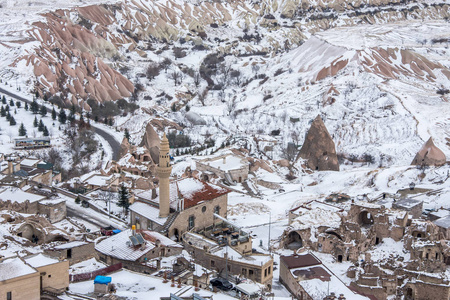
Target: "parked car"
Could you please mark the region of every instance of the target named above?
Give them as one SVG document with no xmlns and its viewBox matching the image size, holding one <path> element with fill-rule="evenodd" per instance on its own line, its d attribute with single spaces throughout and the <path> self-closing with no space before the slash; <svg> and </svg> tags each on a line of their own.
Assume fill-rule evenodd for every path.
<svg viewBox="0 0 450 300">
<path fill-rule="evenodd" d="M 217 288 L 222 290 L 227 291 L 233 288 L 233 286 L 230 282 L 225 279 L 221 278 L 213 278 L 215 279 L 211 279 L 210 282 L 213 287 L 217 287 Z"/>
</svg>

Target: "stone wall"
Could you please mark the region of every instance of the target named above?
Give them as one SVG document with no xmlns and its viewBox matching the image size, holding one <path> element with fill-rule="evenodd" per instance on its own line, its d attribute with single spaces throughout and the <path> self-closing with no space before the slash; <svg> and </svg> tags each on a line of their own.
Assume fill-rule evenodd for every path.
<svg viewBox="0 0 450 300">
<path fill-rule="evenodd" d="M 193 254 L 191 255 L 197 263 L 208 269 L 220 272 L 224 275 L 226 266 L 228 266 L 228 273 L 237 276 L 241 275 L 247 278 L 271 287 L 272 286 L 273 270 L 273 259 L 262 265 L 251 264 L 235 260 L 231 257 L 226 258 L 226 254 L 222 257 L 209 252 L 206 250 L 197 248 L 185 243 L 184 245 L 186 250 Z"/>
<path fill-rule="evenodd" d="M 37 272 L 32 274 L 15 278 L 5 281 L 0 282 L 1 291 L 0 294 L 0 300 L 6 300 L 7 292 L 12 292 L 12 299 L 40 300 L 40 280 L 39 273 Z"/>
<path fill-rule="evenodd" d="M 180 212 L 176 219 L 169 228 L 168 233 L 168 237 L 173 236 L 177 231 L 179 236 L 183 233 L 191 229 L 188 221 L 190 216 L 194 216 L 195 219 L 194 224 L 194 228 L 198 230 L 208 227 L 214 224 L 214 211 L 217 206 L 220 206 L 219 215 L 226 218 L 227 214 L 227 207 L 228 195 L 226 194 L 216 198 L 212 200 L 206 201 L 202 203 L 186 209 Z"/>
<path fill-rule="evenodd" d="M 41 275 L 42 279 L 42 290 L 48 287 L 59 290 L 64 290 L 69 287 L 69 261 L 65 260 L 66 261 L 61 261 L 57 263 L 49 265 L 36 268 Z"/>
<path fill-rule="evenodd" d="M 41 203 L 38 203 L 38 213 L 46 216 L 50 223 L 55 223 L 60 221 L 66 218 L 67 214 L 66 204 L 65 201 L 63 201 L 56 203 L 52 203 L 46 202 L 45 204 Z"/>
</svg>

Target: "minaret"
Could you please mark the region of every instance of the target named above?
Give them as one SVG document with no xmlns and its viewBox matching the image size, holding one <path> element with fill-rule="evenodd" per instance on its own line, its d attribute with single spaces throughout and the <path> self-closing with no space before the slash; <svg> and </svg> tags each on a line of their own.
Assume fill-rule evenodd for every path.
<svg viewBox="0 0 450 300">
<path fill-rule="evenodd" d="M 159 177 L 159 217 L 168 217 L 170 210 L 170 200 L 169 181 L 169 177 L 171 173 L 172 167 L 170 164 L 169 147 L 169 142 L 167 138 L 165 132 L 160 144 L 159 163 L 156 169 L 157 176 Z"/>
</svg>

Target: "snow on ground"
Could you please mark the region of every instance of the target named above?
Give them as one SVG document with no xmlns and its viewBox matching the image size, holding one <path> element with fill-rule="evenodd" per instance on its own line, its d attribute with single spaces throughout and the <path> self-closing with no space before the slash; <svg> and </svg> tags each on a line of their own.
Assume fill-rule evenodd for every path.
<svg viewBox="0 0 450 300">
<path fill-rule="evenodd" d="M 163 284 L 162 279 L 147 275 L 137 273 L 126 270 L 121 270 L 121 271 L 108 275 L 108 276 L 112 277 L 112 282 L 116 287 L 117 290 L 116 295 L 120 297 L 124 297 L 128 299 L 143 300 L 154 299 L 158 299 L 161 297 L 168 297 L 171 293 L 175 294 L 186 288 L 185 284 L 180 288 L 176 287 L 172 287 L 170 282 Z M 94 289 L 93 280 L 70 284 L 70 292 L 80 294 L 86 294 L 93 293 Z M 230 300 L 235 298 L 219 293 L 214 293 L 205 290 L 201 290 L 197 292 L 201 296 L 213 296 L 215 300 Z M 184 296 L 189 296 L 195 292 L 193 288 L 182 295 Z"/>
<path fill-rule="evenodd" d="M 80 274 L 84 273 L 93 272 L 93 271 L 107 267 L 108 266 L 98 261 L 94 258 L 90 259 L 85 261 L 80 262 L 70 266 L 69 271 L 69 273 L 73 275 L 76 274 Z"/>
</svg>

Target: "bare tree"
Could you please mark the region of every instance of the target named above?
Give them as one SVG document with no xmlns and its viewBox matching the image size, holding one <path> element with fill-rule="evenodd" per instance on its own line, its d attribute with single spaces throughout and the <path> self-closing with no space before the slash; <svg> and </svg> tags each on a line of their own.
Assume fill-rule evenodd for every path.
<svg viewBox="0 0 450 300">
<path fill-rule="evenodd" d="M 175 86 L 179 84 L 181 84 L 182 80 L 182 73 L 175 70 L 170 74 L 170 76 L 174 81 Z"/>
<path fill-rule="evenodd" d="M 258 72 L 260 68 L 260 66 L 256 64 L 253 64 L 252 66 L 252 70 L 257 76 L 258 74 Z"/>
<path fill-rule="evenodd" d="M 161 61 L 160 65 L 162 69 L 163 68 L 165 71 L 166 74 L 169 67 L 172 63 L 172 62 L 169 58 L 165 58 Z"/>
<path fill-rule="evenodd" d="M 207 95 L 209 91 L 206 87 L 204 90 L 199 92 L 198 94 L 198 98 L 202 105 L 205 106 L 205 102 Z"/>
<path fill-rule="evenodd" d="M 297 146 L 294 143 L 290 142 L 289 142 L 285 148 L 282 148 L 281 155 L 284 158 L 289 161 L 290 165 L 296 160 L 298 152 Z"/>
<path fill-rule="evenodd" d="M 242 80 L 243 78 L 241 72 L 238 70 L 232 70 L 230 73 L 230 77 L 233 78 L 236 85 L 239 86 L 242 84 Z"/>
<path fill-rule="evenodd" d="M 108 204 L 114 197 L 113 193 L 109 190 L 102 190 L 98 192 L 98 199 L 99 199 L 105 202 L 105 205 L 109 205 Z"/>
<path fill-rule="evenodd" d="M 153 80 L 154 78 L 160 74 L 160 68 L 156 63 L 152 62 L 153 63 L 150 63 L 146 71 L 146 75 L 149 80 Z"/>
<path fill-rule="evenodd" d="M 201 81 L 201 77 L 199 72 L 195 72 L 193 77 L 195 86 L 197 87 L 199 86 Z"/>
</svg>

